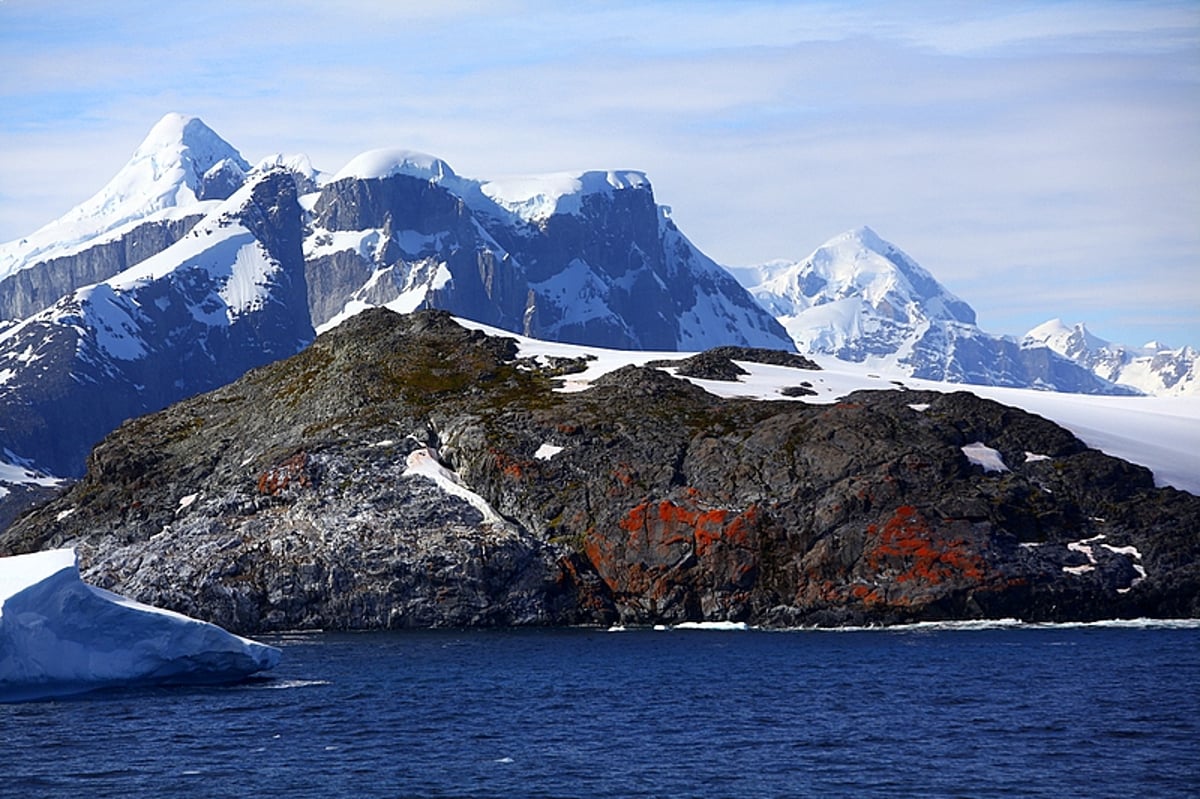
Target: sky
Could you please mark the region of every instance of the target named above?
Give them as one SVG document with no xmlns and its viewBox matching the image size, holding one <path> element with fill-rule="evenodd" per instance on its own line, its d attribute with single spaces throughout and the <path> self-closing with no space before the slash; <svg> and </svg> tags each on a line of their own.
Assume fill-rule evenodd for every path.
<svg viewBox="0 0 1200 799">
<path fill-rule="evenodd" d="M 369 148 L 404 147 L 443 157 L 459 175 L 475 178 L 590 169 L 641 169 L 683 233 L 716 261 L 732 266 L 802 259 L 828 239 L 863 224 L 902 249 L 976 310 L 983 330 L 1017 336 L 1051 318 L 1086 322 L 1093 333 L 1114 342 L 1200 346 L 1200 2 L 820 2 L 664 0 L 593 2 L 389 2 L 123 1 L 0 0 L 0 242 L 21 238 L 90 196 L 118 171 L 156 121 L 170 111 L 198 116 L 252 162 L 273 153 L 304 153 L 330 174 Z"/>
</svg>

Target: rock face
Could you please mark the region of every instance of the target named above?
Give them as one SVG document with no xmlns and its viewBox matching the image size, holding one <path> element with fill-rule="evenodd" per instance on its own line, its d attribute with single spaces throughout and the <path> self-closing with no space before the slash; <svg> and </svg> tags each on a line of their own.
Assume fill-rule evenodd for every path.
<svg viewBox="0 0 1200 799">
<path fill-rule="evenodd" d="M 114 239 L 98 243 L 73 254 L 50 258 L 16 272 L 0 281 L 0 319 L 23 319 L 49 307 L 62 297 L 84 286 L 103 281 L 160 252 L 182 238 L 203 216 L 198 213 L 180 218 L 148 221 L 138 225 L 128 232 Z"/>
<path fill-rule="evenodd" d="M 782 262 L 733 270 L 756 298 L 783 324 L 801 352 L 822 353 L 851 362 L 869 362 L 927 379 L 968 384 L 1037 388 L 1078 393 L 1105 394 L 1139 393 L 1133 389 L 1116 385 L 1045 346 L 1021 346 L 1011 339 L 986 333 L 977 327 L 974 309 L 940 285 L 935 278 L 901 250 L 864 226 L 835 237 L 799 263 Z"/>
<path fill-rule="evenodd" d="M 240 631 L 463 625 L 638 623 L 730 620 L 769 625 L 888 623 L 928 619 L 1003 617 L 1048 620 L 1200 615 L 1200 497 L 1154 487 L 1149 472 L 1088 449 L 1070 434 L 1041 418 L 963 393 L 864 392 L 821 407 L 798 401 L 721 400 L 659 369 L 626 367 L 579 393 L 554 392 L 556 368 L 518 358 L 514 342 L 462 329 L 444 313 L 424 311 L 406 317 L 375 309 L 348 321 L 294 357 L 254 370 L 235 383 L 122 426 L 93 450 L 86 476 L 76 487 L 0 534 L 0 554 L 75 545 L 89 582 Z"/>
</svg>

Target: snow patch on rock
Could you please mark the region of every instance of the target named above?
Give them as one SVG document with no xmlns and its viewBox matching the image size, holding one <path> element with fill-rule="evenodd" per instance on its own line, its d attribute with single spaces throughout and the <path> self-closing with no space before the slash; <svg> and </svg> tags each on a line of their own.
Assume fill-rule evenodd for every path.
<svg viewBox="0 0 1200 799">
<path fill-rule="evenodd" d="M 1000 452 L 987 446 L 981 442 L 975 442 L 960 448 L 971 464 L 981 466 L 985 472 L 1006 472 L 1010 471 L 1008 467 L 1004 462 Z"/>
</svg>

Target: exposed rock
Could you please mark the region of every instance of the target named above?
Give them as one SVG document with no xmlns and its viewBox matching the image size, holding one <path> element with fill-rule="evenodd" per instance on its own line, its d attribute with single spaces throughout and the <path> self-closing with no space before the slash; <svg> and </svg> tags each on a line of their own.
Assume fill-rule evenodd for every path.
<svg viewBox="0 0 1200 799">
<path fill-rule="evenodd" d="M 128 423 L 95 448 L 82 483 L 0 534 L 0 554 L 76 545 L 89 582 L 245 632 L 286 629 L 734 620 L 767 625 L 891 623 L 926 619 L 1012 617 L 1041 621 L 1200 614 L 1200 497 L 1155 486 L 1148 471 L 1098 453 L 1044 419 L 964 393 L 861 392 L 833 405 L 720 399 L 659 369 L 625 367 L 578 393 L 555 393 L 552 370 L 518 359 L 514 342 L 463 329 L 441 312 L 402 317 L 379 309 L 354 318 L 290 359 L 260 368 L 229 386 Z M 1008 469 L 991 471 L 967 458 L 980 442 Z"/>
<path fill-rule="evenodd" d="M 735 382 L 742 376 L 749 373 L 738 365 L 731 359 L 710 350 L 690 357 L 679 362 L 677 373 L 682 376 L 714 380 Z"/>
<path fill-rule="evenodd" d="M 203 215 L 198 213 L 177 219 L 157 220 L 143 223 L 121 236 L 96 244 L 73 255 L 56 257 L 25 268 L 0 281 L 0 319 L 23 319 L 51 306 L 62 297 L 81 287 L 105 280 L 165 249 L 186 235 Z"/>
<path fill-rule="evenodd" d="M 737 365 L 736 360 L 810 370 L 819 370 L 820 366 L 811 360 L 793 352 L 762 348 L 735 346 L 718 346 L 684 359 L 651 361 L 646 365 L 656 367 L 675 367 L 679 376 L 732 382 L 749 373 Z"/>
</svg>

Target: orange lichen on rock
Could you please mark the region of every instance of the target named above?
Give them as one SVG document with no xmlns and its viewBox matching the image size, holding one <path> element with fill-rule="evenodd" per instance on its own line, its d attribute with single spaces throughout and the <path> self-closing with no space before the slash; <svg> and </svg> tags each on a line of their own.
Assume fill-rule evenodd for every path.
<svg viewBox="0 0 1200 799">
<path fill-rule="evenodd" d="M 694 541 L 696 554 L 701 556 L 707 555 L 715 544 L 723 542 L 737 546 L 746 546 L 748 542 L 748 527 L 754 522 L 757 512 L 753 505 L 740 515 L 725 509 L 693 509 L 664 500 L 657 503 L 642 503 L 632 508 L 619 522 L 619 526 L 632 536 L 645 531 L 655 540 L 665 543 L 675 543 L 689 539 Z"/>
<path fill-rule="evenodd" d="M 266 495 L 275 496 L 290 486 L 294 484 L 300 487 L 312 487 L 312 480 L 307 472 L 308 456 L 306 452 L 302 451 L 296 453 L 275 466 L 260 474 L 257 483 L 258 493 Z"/>
<path fill-rule="evenodd" d="M 527 470 L 531 466 L 530 462 L 520 460 L 497 448 L 490 448 L 489 451 L 497 467 L 505 477 L 515 480 L 525 480 Z"/>
<path fill-rule="evenodd" d="M 925 518 L 912 506 L 905 505 L 897 508 L 881 530 L 873 524 L 867 527 L 868 535 L 878 538 L 878 544 L 867 554 L 871 569 L 878 572 L 883 568 L 896 568 L 900 569 L 893 579 L 898 583 L 917 581 L 935 586 L 947 580 L 957 579 L 980 583 L 984 578 L 985 563 L 965 539 L 948 537 L 931 528 Z"/>
</svg>

